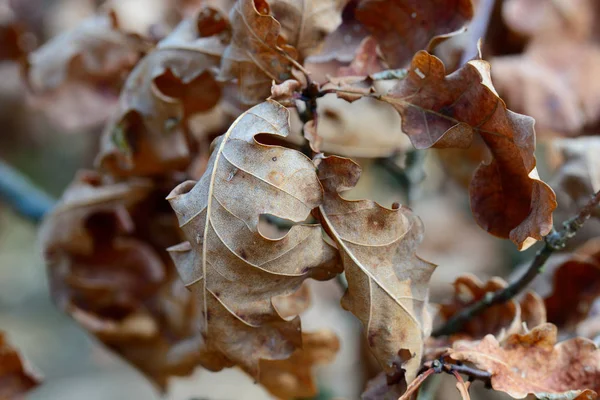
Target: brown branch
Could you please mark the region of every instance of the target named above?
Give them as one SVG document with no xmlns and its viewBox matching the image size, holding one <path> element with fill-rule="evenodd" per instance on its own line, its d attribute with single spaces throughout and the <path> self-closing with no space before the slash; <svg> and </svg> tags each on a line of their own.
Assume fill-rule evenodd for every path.
<svg viewBox="0 0 600 400">
<path fill-rule="evenodd" d="M 493 305 L 505 303 L 510 300 L 518 294 L 532 282 L 543 270 L 545 263 L 553 252 L 564 248 L 569 239 L 575 236 L 577 232 L 591 215 L 600 203 L 600 190 L 592 196 L 588 203 L 573 217 L 563 223 L 563 228 L 559 231 L 554 230 L 544 238 L 544 247 L 538 252 L 530 265 L 524 274 L 505 288 L 493 293 L 488 293 L 485 297 L 469 306 L 453 316 L 441 327 L 432 333 L 433 337 L 448 335 L 458 332 L 462 328 L 465 323 L 481 313 Z"/>
</svg>

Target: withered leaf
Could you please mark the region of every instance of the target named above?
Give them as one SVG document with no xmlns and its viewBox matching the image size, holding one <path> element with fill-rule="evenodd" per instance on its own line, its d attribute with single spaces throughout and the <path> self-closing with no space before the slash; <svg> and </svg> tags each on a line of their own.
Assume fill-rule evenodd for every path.
<svg viewBox="0 0 600 400">
<path fill-rule="evenodd" d="M 176 218 L 164 198 L 167 192 L 158 182 L 150 184 L 147 180 L 135 179 L 113 183 L 93 172 L 79 173 L 57 206 L 44 222 L 40 234 L 48 271 L 51 295 L 57 305 L 91 333 L 142 371 L 159 386 L 164 387 L 169 376 L 189 374 L 199 363 L 215 370 L 229 364 L 219 354 L 206 349 L 195 328 L 197 317 L 195 302 L 180 280 L 165 248 L 181 240 Z M 165 182 L 164 186 L 173 187 L 173 183 Z"/>
<path fill-rule="evenodd" d="M 102 176 L 92 171 L 79 171 L 74 180 L 65 191 L 61 199 L 41 227 L 39 234 L 41 245 L 46 251 L 52 251 L 56 248 L 64 249 L 74 253 L 83 254 L 88 254 L 93 251 L 94 239 L 86 224 L 87 218 L 93 214 L 109 214 L 114 216 L 118 230 L 130 233 L 133 229 L 133 223 L 127 209 L 143 200 L 149 194 L 153 187 L 152 183 L 144 179 L 133 179 L 127 182 L 122 182 L 109 185 L 104 184 Z"/>
<path fill-rule="evenodd" d="M 600 388 L 600 352 L 591 340 L 577 337 L 557 344 L 557 328 L 551 324 L 543 324 L 524 334 L 513 334 L 501 345 L 493 335 L 489 335 L 479 342 L 461 341 L 455 343 L 449 355 L 455 360 L 472 363 L 478 368 L 492 374 L 491 382 L 494 389 L 505 392 L 514 398 L 524 398 L 531 393 L 540 399 L 597 399 L 596 393 Z"/>
<path fill-rule="evenodd" d="M 0 8 L 0 61 L 10 60 L 15 61 L 19 60 L 26 55 L 28 49 L 24 47 L 25 31 L 24 27 L 18 22 L 12 10 L 8 4 L 1 3 Z"/>
<path fill-rule="evenodd" d="M 483 313 L 469 320 L 460 331 L 458 336 L 465 335 L 472 339 L 478 339 L 490 334 L 503 337 L 507 334 L 519 332 L 521 327 L 521 310 L 519 305 L 514 299 L 505 303 L 496 305 L 490 307 Z M 480 281 L 473 275 L 468 274 L 457 278 L 454 283 L 455 292 L 453 302 L 441 305 L 439 311 L 440 316 L 445 320 L 447 320 L 465 308 L 473 303 L 481 300 L 489 293 L 493 293 L 506 287 L 507 283 L 502 278 L 493 278 L 484 283 Z"/>
<path fill-rule="evenodd" d="M 220 70 L 219 79 L 224 80 L 238 79 L 241 103 L 253 105 L 268 98 L 272 80 L 279 83 L 292 78 L 291 71 L 293 60 L 297 58 L 297 50 L 286 43 L 281 33 L 281 24 L 272 16 L 270 7 L 266 0 L 238 0 L 230 13 L 230 21 L 232 28 L 232 40 L 224 52 Z"/>
<path fill-rule="evenodd" d="M 297 349 L 289 358 L 282 360 L 261 360 L 260 365 L 260 376 L 258 381 L 272 394 L 282 399 L 301 398 L 311 398 L 319 394 L 313 375 L 313 367 L 333 361 L 340 345 L 339 340 L 333 332 L 326 330 L 310 333 L 302 333 L 302 349 Z"/>
<path fill-rule="evenodd" d="M 16 349 L 9 344 L 5 336 L 4 332 L 0 331 L 0 399 L 17 399 L 24 398 L 25 393 L 40 384 L 42 379 L 40 374 L 32 369 L 28 363 L 19 353 Z"/>
<path fill-rule="evenodd" d="M 473 7 L 470 0 L 437 0 L 433 1 L 405 0 L 361 0 L 356 10 L 356 17 L 369 31 L 377 40 L 385 59 L 391 68 L 398 68 L 403 67 L 408 63 L 415 52 L 427 48 L 428 44 L 437 36 L 447 35 L 463 27 L 473 16 Z"/>
<path fill-rule="evenodd" d="M 333 156 L 317 160 L 319 178 L 325 190 L 323 205 L 319 209 L 319 215 L 325 229 L 336 242 L 341 253 L 349 288 L 342 299 L 342 306 L 358 317 L 364 325 L 370 348 L 386 373 L 391 376 L 401 367 L 406 371 L 406 382 L 414 379 L 419 369 L 423 352 L 423 341 L 430 331 L 430 318 L 426 308 L 428 300 L 428 282 L 436 266 L 421 259 L 415 254 L 416 248 L 423 238 L 423 228 L 420 220 L 406 207 L 388 209 L 370 200 L 352 201 L 344 200 L 339 194 L 355 186 L 360 176 L 360 166 L 348 159 Z"/>
<path fill-rule="evenodd" d="M 299 317 L 289 320 L 281 318 L 274 306 L 271 298 L 294 293 L 306 278 L 329 279 L 337 272 L 337 254 L 323 239 L 319 225 L 294 225 L 284 237 L 277 240 L 265 238 L 258 230 L 259 214 L 269 214 L 295 222 L 305 221 L 312 209 L 322 204 L 322 191 L 314 167 L 309 159 L 300 152 L 276 146 L 264 145 L 256 141 L 255 136 L 260 133 L 286 137 L 289 133 L 289 112 L 275 101 L 267 101 L 256 106 L 244 113 L 235 121 L 226 134 L 218 138 L 206 172 L 198 182 L 188 181 L 175 188 L 168 198 L 177 215 L 188 242 L 170 249 L 184 283 L 192 290 L 201 310 L 203 325 L 203 335 L 209 347 L 218 349 L 229 359 L 257 378 L 259 359 L 270 360 L 288 358 L 301 344 Z"/>
<path fill-rule="evenodd" d="M 377 51 L 377 42 L 375 38 L 371 36 L 369 36 L 363 40 L 357 50 L 355 58 L 349 66 L 340 68 L 337 76 L 356 76 L 367 75 L 367 76 L 385 69 L 383 64 Z"/>
<path fill-rule="evenodd" d="M 269 2 L 273 15 L 281 25 L 281 34 L 289 45 L 293 46 L 298 52 L 300 60 L 304 59 L 308 56 L 317 52 L 321 47 L 327 35 L 334 31 L 342 22 L 342 11 L 348 0 L 271 0 Z"/>
<path fill-rule="evenodd" d="M 577 325 L 587 317 L 595 300 L 600 296 L 600 239 L 596 238 L 589 241 L 578 249 L 554 271 L 553 280 L 553 291 L 545 300 L 549 321 L 565 331 L 574 331 Z"/>
<path fill-rule="evenodd" d="M 577 134 L 583 127 L 593 125 L 599 121 L 600 103 L 598 97 L 592 94 L 600 90 L 600 79 L 597 79 L 600 60 L 600 48 L 596 44 L 575 42 L 564 38 L 543 37 L 532 42 L 523 54 L 499 57 L 492 59 L 493 75 L 498 91 L 512 108 L 519 112 L 523 112 L 536 118 L 536 125 L 544 132 L 556 132 L 571 135 Z"/>
<path fill-rule="evenodd" d="M 342 64 L 349 64 L 355 57 L 355 53 L 360 44 L 368 34 L 366 29 L 355 17 L 355 12 L 358 0 L 350 0 L 342 11 L 342 22 L 335 30 L 326 37 L 322 49 L 316 54 L 310 56 L 306 61 L 309 64 L 311 72 L 315 72 L 319 65 L 323 66 L 329 64 L 336 65 L 337 68 Z"/>
<path fill-rule="evenodd" d="M 402 116 L 402 127 L 416 148 L 469 148 L 475 134 L 479 134 L 489 149 L 492 159 L 481 164 L 474 174 L 470 187 L 471 208 L 477 223 L 491 234 L 510 239 L 521 249 L 527 248 L 548 233 L 552 227 L 552 213 L 556 206 L 555 194 L 549 186 L 539 179 L 535 165 L 535 135 L 532 118 L 509 111 L 497 94 L 491 82 L 489 63 L 479 59 L 470 61 L 456 72 L 446 76 L 444 65 L 438 58 L 424 51 L 420 51 L 414 57 L 407 78 L 398 82 L 387 94 L 378 98 L 393 105 Z"/>
<path fill-rule="evenodd" d="M 562 37 L 579 40 L 587 39 L 594 33 L 596 12 L 595 6 L 597 3 L 593 0 L 548 1 L 544 0 L 508 0 L 502 3 L 502 15 L 509 28 L 523 35 L 537 37 L 545 36 Z"/>
<path fill-rule="evenodd" d="M 98 161 L 101 167 L 116 175 L 152 175 L 183 167 L 189 160 L 189 150 L 186 135 L 187 120 L 193 114 L 208 110 L 217 104 L 222 91 L 215 79 L 215 71 L 221 60 L 221 55 L 229 38 L 229 27 L 223 15 L 211 8 L 203 8 L 192 18 L 185 20 L 149 54 L 140 62 L 128 77 L 119 100 L 119 109 L 105 129 Z"/>
<path fill-rule="evenodd" d="M 104 122 L 113 110 L 120 90 L 127 74 L 134 66 L 147 46 L 139 36 L 125 32 L 120 28 L 116 12 L 106 10 L 83 22 L 74 29 L 58 35 L 29 55 L 27 63 L 27 79 L 32 92 L 32 103 L 45 111 L 62 126 L 72 129 Z"/>
</svg>

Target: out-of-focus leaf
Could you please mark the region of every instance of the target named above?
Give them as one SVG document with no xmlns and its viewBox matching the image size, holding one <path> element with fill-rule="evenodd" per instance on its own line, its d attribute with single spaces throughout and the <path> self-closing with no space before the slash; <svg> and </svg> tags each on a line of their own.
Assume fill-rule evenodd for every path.
<svg viewBox="0 0 600 400">
<path fill-rule="evenodd" d="M 505 303 L 496 305 L 488 308 L 485 312 L 469 320 L 463 327 L 459 333 L 459 337 L 464 335 L 470 339 L 479 339 L 489 334 L 504 337 L 508 334 L 519 332 L 521 328 L 521 310 L 517 301 L 514 299 Z M 489 293 L 493 293 L 506 287 L 507 283 L 502 278 L 493 278 L 489 280 L 484 284 L 473 275 L 463 275 L 455 280 L 454 285 L 455 290 L 453 302 L 441 305 L 439 311 L 440 316 L 445 320 L 447 320 L 473 303 L 481 300 Z"/>
<path fill-rule="evenodd" d="M 385 59 L 391 68 L 397 68 L 404 67 L 416 52 L 428 48 L 428 43 L 439 42 L 439 36 L 447 36 L 465 25 L 473 16 L 473 7 L 470 0 L 437 0 L 433 1 L 405 0 L 361 0 L 356 10 L 356 17 L 377 40 Z"/>
<path fill-rule="evenodd" d="M 569 40 L 565 38 L 544 37 L 532 42 L 523 54 L 499 57 L 492 59 L 494 81 L 499 92 L 513 109 L 536 118 L 536 127 L 543 132 L 555 132 L 565 135 L 578 134 L 584 127 L 597 123 L 600 119 L 600 99 L 596 94 L 600 89 L 600 80 L 598 76 L 600 72 L 600 48 L 596 44 Z"/>
<path fill-rule="evenodd" d="M 204 8 L 194 17 L 184 21 L 149 54 L 138 64 L 127 79 L 119 101 L 119 109 L 105 129 L 98 161 L 100 167 L 116 175 L 153 175 L 184 167 L 189 161 L 189 149 L 187 139 L 187 121 L 191 115 L 211 109 L 219 100 L 222 90 L 215 80 L 215 71 L 221 60 L 221 55 L 229 38 L 229 26 L 223 15 L 211 8 Z"/>
<path fill-rule="evenodd" d="M 545 299 L 548 316 L 548 321 L 567 331 L 575 331 L 578 324 L 588 316 L 594 302 L 600 295 L 600 239 L 592 239 L 576 250 L 572 256 L 561 264 L 554 272 L 553 279 L 553 290 L 550 296 Z"/>
<path fill-rule="evenodd" d="M 474 364 L 476 368 L 492 373 L 491 381 L 493 389 L 505 392 L 514 398 L 524 398 L 531 393 L 540 399 L 597 399 L 596 391 L 600 390 L 600 352 L 592 341 L 578 337 L 557 344 L 557 328 L 551 324 L 543 324 L 524 334 L 513 334 L 501 345 L 493 335 L 489 335 L 480 341 L 460 341 L 455 343 L 450 353 L 450 357 L 456 360 Z"/>
<path fill-rule="evenodd" d="M 181 238 L 176 218 L 169 210 L 168 203 L 164 200 L 167 190 L 158 185 L 139 179 L 112 183 L 95 173 L 87 172 L 78 175 L 57 206 L 44 222 L 40 235 L 48 270 L 51 294 L 57 305 L 98 338 L 137 367 L 163 388 L 169 376 L 189 374 L 199 363 L 213 369 L 224 364 L 220 355 L 207 350 L 196 330 L 197 314 L 194 300 L 179 278 L 165 248 L 178 242 Z"/>
<path fill-rule="evenodd" d="M 114 109 L 118 94 L 128 73 L 137 62 L 147 46 L 139 36 L 125 32 L 120 27 L 116 13 L 111 10 L 106 10 L 83 22 L 78 26 L 57 36 L 29 55 L 27 69 L 27 79 L 32 92 L 32 101 L 35 106 L 43 109 L 59 124 L 68 129 L 75 129 L 104 122 Z"/>
<path fill-rule="evenodd" d="M 40 384 L 42 380 L 41 375 L 33 369 L 18 351 L 9 344 L 5 336 L 4 332 L 0 331 L 0 399 L 19 399 L 23 398 L 27 392 Z"/>
<path fill-rule="evenodd" d="M 17 20 L 12 10 L 9 6 L 8 2 L 2 2 L 0 5 L 0 61 L 11 60 L 16 61 L 25 56 L 28 50 L 25 46 L 25 29 Z"/>
<path fill-rule="evenodd" d="M 348 0 L 270 0 L 269 2 L 273 15 L 281 25 L 281 34 L 287 43 L 292 46 L 297 50 L 300 60 L 304 59 L 308 56 L 317 52 L 321 47 L 327 35 L 334 31 L 342 22 L 342 11 Z"/>
<path fill-rule="evenodd" d="M 264 101 L 269 95 L 272 80 L 279 83 L 292 78 L 291 71 L 293 60 L 297 58 L 297 50 L 285 42 L 280 24 L 271 14 L 271 9 L 266 0 L 238 0 L 230 13 L 230 20 L 232 28 L 232 40 L 224 52 L 219 76 L 219 80 L 230 80 L 237 79 L 240 99 L 243 103 L 251 105 Z"/>
<path fill-rule="evenodd" d="M 523 35 L 537 37 L 549 35 L 556 37 L 567 37 L 578 40 L 587 39 L 593 34 L 597 17 L 595 0 L 560 0 L 556 1 L 538 0 L 507 0 L 502 3 L 502 15 L 507 25 L 513 30 Z"/>
<path fill-rule="evenodd" d="M 363 323 L 371 350 L 388 376 L 395 375 L 400 367 L 406 371 L 405 380 L 410 383 L 415 377 L 419 369 L 423 352 L 423 340 L 430 334 L 430 317 L 426 308 L 428 301 L 428 282 L 436 266 L 421 259 L 415 254 L 416 248 L 422 240 L 423 230 L 421 221 L 407 207 L 388 209 L 370 200 L 352 201 L 344 200 L 339 194 L 355 186 L 360 176 L 360 166 L 348 159 L 333 156 L 316 160 L 320 180 L 325 190 L 323 205 L 319 209 L 319 216 L 327 232 L 336 242 L 341 253 L 349 288 L 342 299 L 342 306 L 352 312 Z"/>
<path fill-rule="evenodd" d="M 302 348 L 295 351 L 289 358 L 281 360 L 261 360 L 260 365 L 260 376 L 258 381 L 267 388 L 270 393 L 282 399 L 297 398 L 312 398 L 318 394 L 317 386 L 313 376 L 313 367 L 333 361 L 340 345 L 337 337 L 333 332 L 326 330 L 310 333 L 302 333 Z"/>
<path fill-rule="evenodd" d="M 188 241 L 170 249 L 184 283 L 191 289 L 200 309 L 203 322 L 203 335 L 208 346 L 222 352 L 224 356 L 257 378 L 259 361 L 288 358 L 301 344 L 300 321 L 298 317 L 290 320 L 283 319 L 273 304 L 273 297 L 288 295 L 296 291 L 306 278 L 329 279 L 338 272 L 337 254 L 323 239 L 319 225 L 296 225 L 281 239 L 268 239 L 258 231 L 259 215 L 269 214 L 295 222 L 303 222 L 322 201 L 322 191 L 314 167 L 308 158 L 299 152 L 281 147 L 264 145 L 256 141 L 255 136 L 260 133 L 286 137 L 289 133 L 289 113 L 284 107 L 271 100 L 254 107 L 238 117 L 226 134 L 217 139 L 206 172 L 198 182 L 188 181 L 175 188 L 168 197 Z"/>
</svg>

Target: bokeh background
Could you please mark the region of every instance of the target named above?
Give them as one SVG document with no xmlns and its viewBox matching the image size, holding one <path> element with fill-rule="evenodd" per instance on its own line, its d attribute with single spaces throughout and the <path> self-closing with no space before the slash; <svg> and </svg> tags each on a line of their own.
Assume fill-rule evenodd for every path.
<svg viewBox="0 0 600 400">
<path fill-rule="evenodd" d="M 420 256 L 440 266 L 432 278 L 431 297 L 435 303 L 451 295 L 453 279 L 469 271 L 483 280 L 493 276 L 508 276 L 533 256 L 536 248 L 519 253 L 511 243 L 489 236 L 474 223 L 465 186 L 479 158 L 471 162 L 450 152 L 415 152 L 399 130 L 399 118 L 393 110 L 364 100 L 349 105 L 328 95 L 320 101 L 323 135 L 331 147 L 351 146 L 362 150 L 355 155 L 365 171 L 358 187 L 348 194 L 348 198 L 370 198 L 388 206 L 395 202 L 405 203 L 410 194 L 411 206 L 425 224 L 425 239 L 419 250 Z M 163 395 L 148 380 L 56 308 L 50 299 L 45 268 L 37 236 L 38 224 L 20 214 L 0 198 L 0 328 L 43 376 L 43 383 L 29 394 L 30 399 L 156 399 L 189 400 L 270 399 L 269 394 L 236 368 L 214 373 L 199 368 L 189 377 L 172 379 Z M 600 97 L 600 53 L 596 32 L 597 12 L 585 13 L 592 0 L 496 1 L 492 3 L 483 56 L 491 60 L 495 82 L 510 108 L 538 118 L 538 167 L 541 177 L 551 182 L 561 158 L 554 141 L 598 132 Z M 92 168 L 102 128 L 103 115 L 111 106 L 83 119 L 98 123 L 80 124 L 67 122 L 62 113 L 48 113 L 48 108 L 32 99 L 21 76 L 22 70 L 17 61 L 0 61 L 0 158 L 56 201 L 79 169 Z M 338 305 L 343 291 L 337 281 L 311 284 L 313 305 L 302 319 L 304 329 L 329 328 L 340 337 L 341 349 L 333 363 L 317 368 L 321 399 L 358 399 L 367 379 L 376 372 L 361 338 L 361 325 Z M 15 18 L 28 32 L 24 46 L 35 48 L 93 15 L 101 2 L 88 0 L 0 0 L 0 18 Z M 123 25 L 131 31 L 143 33 L 177 23 L 177 16 L 172 12 L 173 2 L 166 0 L 122 0 L 114 2 Z M 436 377 L 423 389 L 422 399 L 458 399 L 451 376 Z M 450 65 L 456 65 L 466 50 L 471 52 L 475 40 L 468 32 L 437 50 Z M 403 180 L 392 174 L 385 160 L 364 158 L 381 147 L 393 149 L 396 166 L 405 166 Z M 575 241 L 581 243 L 599 229 L 595 221 Z M 476 390 L 473 398 L 490 398 L 501 395 Z M 569 212 L 566 200 L 556 214 L 559 221 Z M 563 52 L 561 57 L 549 53 L 549 47 Z M 106 105 L 114 100 L 107 92 Z M 72 104 L 59 111 L 68 113 Z M 535 32 L 543 26 L 547 33 Z"/>
</svg>

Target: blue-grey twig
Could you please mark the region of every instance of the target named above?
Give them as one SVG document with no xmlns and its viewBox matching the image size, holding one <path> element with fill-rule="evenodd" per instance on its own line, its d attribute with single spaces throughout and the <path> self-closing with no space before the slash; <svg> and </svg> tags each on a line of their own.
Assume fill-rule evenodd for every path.
<svg viewBox="0 0 600 400">
<path fill-rule="evenodd" d="M 28 178 L 0 159 L 0 201 L 9 205 L 18 213 L 34 222 L 39 222 L 46 213 L 51 210 L 55 203 L 55 200 L 33 184 Z"/>
</svg>

